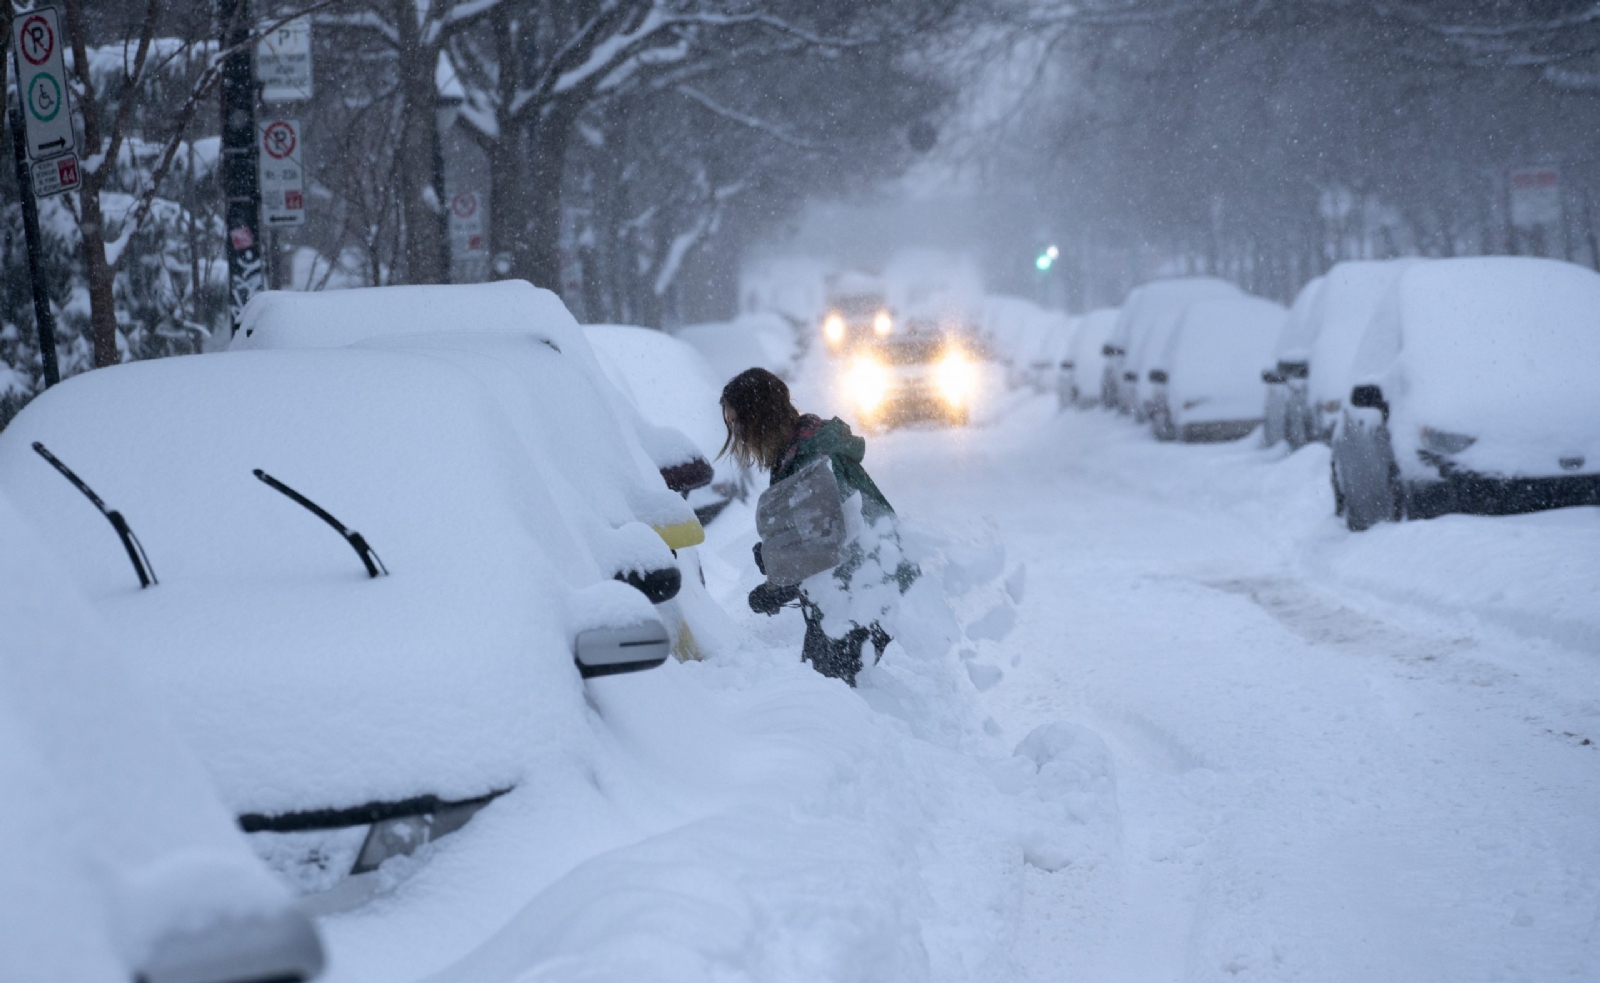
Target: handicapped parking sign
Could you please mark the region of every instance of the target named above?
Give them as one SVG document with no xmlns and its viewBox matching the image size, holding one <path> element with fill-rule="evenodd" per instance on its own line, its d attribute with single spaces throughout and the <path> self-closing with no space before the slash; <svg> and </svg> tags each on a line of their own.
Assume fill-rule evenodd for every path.
<svg viewBox="0 0 1600 983">
<path fill-rule="evenodd" d="M 23 104 L 28 158 L 36 162 L 72 154 L 75 149 L 75 140 L 66 88 L 61 36 L 57 11 L 52 7 L 41 7 L 15 20 L 13 27 L 13 40 Z"/>
</svg>

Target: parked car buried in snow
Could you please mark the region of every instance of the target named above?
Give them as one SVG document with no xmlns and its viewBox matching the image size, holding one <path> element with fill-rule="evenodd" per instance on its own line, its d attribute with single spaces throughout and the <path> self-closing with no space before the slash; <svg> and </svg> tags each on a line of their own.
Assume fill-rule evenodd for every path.
<svg viewBox="0 0 1600 983">
<path fill-rule="evenodd" d="M 615 577 L 670 565 L 670 554 L 649 526 L 633 522 L 606 541 L 551 488 L 552 462 L 539 462 L 483 379 L 430 352 L 353 348 L 327 351 L 244 351 L 137 362 L 76 376 L 35 399 L 0 435 L 0 485 L 45 537 L 129 655 L 127 664 L 171 717 L 246 830 L 268 837 L 328 836 L 279 867 L 310 857 L 333 878 L 364 870 L 458 826 L 487 803 L 561 757 L 562 733 L 587 727 L 582 678 L 657 665 L 668 656 L 669 636 L 647 598 Z M 155 569 L 130 574 L 125 546 L 39 449 L 43 448 L 106 498 L 136 531 Z"/>
<path fill-rule="evenodd" d="M 1240 296 L 1242 292 L 1231 282 L 1209 277 L 1189 277 L 1151 281 L 1132 290 L 1118 312 L 1117 322 L 1103 348 L 1106 359 L 1101 390 L 1104 403 L 1124 414 L 1142 412 L 1138 361 L 1147 337 L 1151 332 L 1170 327 L 1183 309 L 1196 300 Z"/>
<path fill-rule="evenodd" d="M 1326 280 L 1320 277 L 1308 284 L 1298 293 L 1279 338 L 1272 363 L 1263 368 L 1262 379 L 1267 388 L 1263 428 L 1263 443 L 1269 447 L 1284 440 L 1295 449 L 1315 439 L 1318 429 L 1308 393 L 1310 350 L 1316 334 L 1313 312 Z"/>
<path fill-rule="evenodd" d="M 1084 316 L 1062 363 L 1062 371 L 1060 396 L 1062 404 L 1083 406 L 1100 404 L 1106 357 L 1105 350 L 1109 336 L 1116 326 L 1118 311 L 1113 308 L 1100 308 Z"/>
<path fill-rule="evenodd" d="M 1241 294 L 1237 297 L 1197 301 L 1186 307 L 1163 352 L 1154 362 L 1163 367 L 1152 370 L 1151 428 L 1158 439 L 1203 442 L 1237 440 L 1261 425 L 1262 401 L 1259 365 L 1271 354 L 1287 314 L 1281 305 Z"/>
<path fill-rule="evenodd" d="M 1323 284 L 1313 302 L 1308 329 L 1310 335 L 1309 364 L 1306 368 L 1306 395 L 1314 428 L 1312 439 L 1326 442 L 1330 439 L 1351 387 L 1353 366 L 1361 341 L 1377 307 L 1398 276 L 1411 266 L 1424 260 L 1404 258 L 1384 261 L 1353 261 L 1336 264 L 1322 279 Z"/>
<path fill-rule="evenodd" d="M 1333 439 L 1335 488 L 1349 527 L 1357 531 L 1383 520 L 1432 517 L 1451 512 L 1505 514 L 1600 503 L 1600 394 L 1591 377 L 1600 360 L 1600 275 L 1574 265 L 1545 259 L 1496 257 L 1429 261 L 1404 270 L 1381 302 L 1361 341 L 1355 363 L 1355 383 Z"/>
</svg>

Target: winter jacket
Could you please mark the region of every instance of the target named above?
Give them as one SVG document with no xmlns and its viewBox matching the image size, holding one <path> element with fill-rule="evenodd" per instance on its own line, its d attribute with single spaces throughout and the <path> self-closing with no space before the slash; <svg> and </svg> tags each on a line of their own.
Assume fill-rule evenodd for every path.
<svg viewBox="0 0 1600 983">
<path fill-rule="evenodd" d="M 862 495 L 862 517 L 871 523 L 883 516 L 895 514 L 889 502 L 867 473 L 861 463 L 865 452 L 864 438 L 853 435 L 847 423 L 835 417 L 825 421 L 811 413 L 800 417 L 795 435 L 781 457 L 770 478 L 774 484 L 791 476 L 805 466 L 825 455 L 831 458 L 832 470 L 839 485 L 841 501 L 856 491 Z"/>
</svg>

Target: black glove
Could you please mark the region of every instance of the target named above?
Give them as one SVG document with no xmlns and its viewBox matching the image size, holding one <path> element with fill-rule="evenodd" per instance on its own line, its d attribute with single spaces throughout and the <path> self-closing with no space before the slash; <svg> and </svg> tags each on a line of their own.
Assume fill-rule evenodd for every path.
<svg viewBox="0 0 1600 983">
<path fill-rule="evenodd" d="M 799 586 L 782 586 L 764 582 L 755 588 L 748 594 L 748 603 L 752 611 L 770 616 L 775 615 L 786 604 L 799 598 Z"/>
<path fill-rule="evenodd" d="M 758 541 L 752 547 L 755 564 L 759 572 L 765 575 L 767 571 L 764 564 L 762 550 L 762 543 Z"/>
</svg>

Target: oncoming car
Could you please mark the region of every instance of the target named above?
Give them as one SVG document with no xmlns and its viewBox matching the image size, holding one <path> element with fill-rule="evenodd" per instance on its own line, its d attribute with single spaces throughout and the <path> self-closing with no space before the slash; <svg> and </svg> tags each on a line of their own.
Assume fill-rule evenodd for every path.
<svg viewBox="0 0 1600 983">
<path fill-rule="evenodd" d="M 861 345 L 886 336 L 895 329 L 895 317 L 889 307 L 884 286 L 877 278 L 859 274 L 841 275 L 830 287 L 827 311 L 821 325 L 823 339 L 829 352 L 836 355 L 849 353 Z"/>
<path fill-rule="evenodd" d="M 864 429 L 883 429 L 920 421 L 934 421 L 962 427 L 969 421 L 971 404 L 978 391 L 979 371 L 972 347 L 959 332 L 907 333 L 890 335 L 859 351 L 845 368 L 842 381 L 847 395 Z"/>
</svg>

